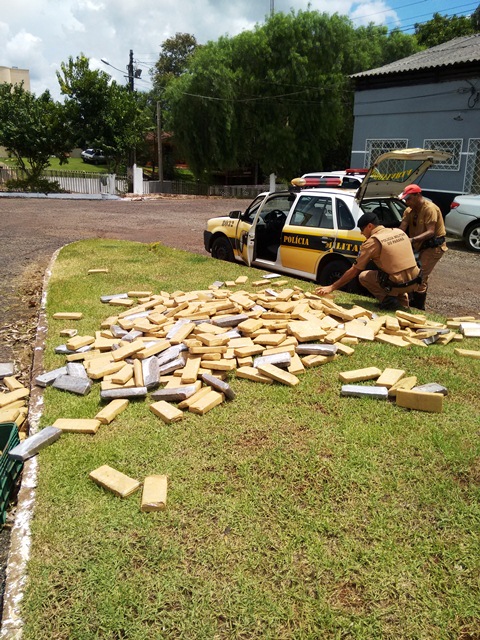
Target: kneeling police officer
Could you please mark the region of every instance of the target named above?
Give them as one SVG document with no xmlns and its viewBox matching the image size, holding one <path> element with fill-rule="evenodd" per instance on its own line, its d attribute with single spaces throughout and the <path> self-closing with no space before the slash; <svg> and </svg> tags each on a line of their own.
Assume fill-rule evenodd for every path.
<svg viewBox="0 0 480 640">
<path fill-rule="evenodd" d="M 421 284 L 421 271 L 416 261 L 410 240 L 404 232 L 397 228 L 391 229 L 380 225 L 378 217 L 372 212 L 361 215 L 358 221 L 358 227 L 366 239 L 362 246 L 355 262 L 338 280 L 331 285 L 317 288 L 314 292 L 319 295 L 325 295 L 344 286 L 358 275 L 360 284 L 380 301 L 380 308 L 387 310 L 404 309 L 409 307 L 409 300 L 408 293 L 416 291 Z M 378 270 L 365 270 L 370 261 L 374 262 Z"/>
</svg>

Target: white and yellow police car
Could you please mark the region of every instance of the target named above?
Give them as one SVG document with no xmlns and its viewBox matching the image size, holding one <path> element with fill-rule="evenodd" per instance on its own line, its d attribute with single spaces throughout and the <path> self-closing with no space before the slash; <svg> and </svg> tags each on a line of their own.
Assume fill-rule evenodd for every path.
<svg viewBox="0 0 480 640">
<path fill-rule="evenodd" d="M 382 225 L 389 227 L 399 226 L 406 204 L 397 197 L 408 184 L 418 181 L 433 163 L 447 159 L 450 155 L 441 151 L 418 149 L 402 149 L 380 155 L 356 191 L 340 188 L 340 180 L 336 178 L 319 179 L 313 178 L 300 178 L 292 180 L 293 188 L 287 191 L 267 192 L 259 194 L 244 212 L 232 211 L 229 216 L 210 219 L 204 232 L 204 245 L 214 258 L 231 261 L 238 261 L 266 270 L 271 270 L 314 281 L 323 285 L 330 284 L 340 277 L 352 264 L 364 239 L 357 225 L 358 218 L 365 212 L 375 211 Z"/>
</svg>

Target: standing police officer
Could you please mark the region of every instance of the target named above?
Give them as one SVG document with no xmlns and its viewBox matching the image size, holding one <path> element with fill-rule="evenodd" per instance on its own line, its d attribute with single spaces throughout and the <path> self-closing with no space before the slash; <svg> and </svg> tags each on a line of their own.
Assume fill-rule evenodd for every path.
<svg viewBox="0 0 480 640">
<path fill-rule="evenodd" d="M 418 289 L 411 297 L 411 305 L 416 308 L 424 310 L 428 285 L 428 278 L 436 264 L 447 249 L 445 240 L 446 232 L 441 211 L 435 204 L 423 198 L 421 188 L 416 184 L 409 184 L 400 196 L 407 203 L 407 208 L 404 212 L 400 228 L 408 234 L 414 250 L 418 255 L 418 260 L 422 270 L 422 283 Z"/>
<path fill-rule="evenodd" d="M 366 239 L 362 246 L 355 262 L 333 285 L 316 288 L 315 293 L 319 295 L 325 295 L 345 285 L 358 275 L 360 284 L 380 301 L 380 308 L 388 310 L 404 309 L 409 307 L 408 293 L 416 290 L 421 282 L 421 273 L 416 261 L 411 244 L 406 234 L 398 228 L 390 229 L 380 225 L 378 217 L 374 213 L 370 212 L 362 215 L 358 221 L 358 227 Z M 370 270 L 364 271 L 371 259 L 375 263 L 379 270 Z"/>
</svg>

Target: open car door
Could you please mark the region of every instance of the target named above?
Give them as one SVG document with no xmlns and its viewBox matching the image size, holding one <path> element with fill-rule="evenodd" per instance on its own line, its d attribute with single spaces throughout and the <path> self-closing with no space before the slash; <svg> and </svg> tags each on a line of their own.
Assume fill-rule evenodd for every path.
<svg viewBox="0 0 480 640">
<path fill-rule="evenodd" d="M 278 249 L 281 243 L 281 233 L 291 207 L 291 203 L 296 198 L 289 192 L 270 192 L 264 199 L 256 210 L 251 220 L 251 227 L 243 234 L 241 251 L 244 261 L 250 266 L 256 259 L 262 259 L 272 262 L 276 262 Z"/>
<path fill-rule="evenodd" d="M 258 219 L 258 215 L 264 202 L 269 194 L 265 193 L 258 195 L 252 202 L 247 209 L 244 214 L 241 215 L 237 225 L 236 234 L 235 247 L 241 255 L 244 262 L 250 266 L 253 258 L 255 239 L 255 224 Z M 251 247 L 249 251 L 249 246 Z"/>
<path fill-rule="evenodd" d="M 418 181 L 434 163 L 447 160 L 452 156 L 447 152 L 417 148 L 410 149 L 399 149 L 380 155 L 371 167 L 356 194 L 355 198 L 359 206 L 365 197 L 397 197 L 410 184 Z"/>
<path fill-rule="evenodd" d="M 259 195 L 252 203 L 240 220 L 237 232 L 238 249 L 240 252 L 245 263 L 250 267 L 255 257 L 255 251 L 257 239 L 257 234 L 261 235 L 264 230 L 265 224 L 264 218 L 269 209 L 274 198 L 272 198 L 272 193 L 265 193 Z"/>
</svg>

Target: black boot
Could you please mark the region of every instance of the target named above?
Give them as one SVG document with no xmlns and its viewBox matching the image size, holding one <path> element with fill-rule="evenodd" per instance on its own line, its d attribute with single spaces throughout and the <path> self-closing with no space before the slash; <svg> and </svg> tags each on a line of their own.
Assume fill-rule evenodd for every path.
<svg viewBox="0 0 480 640">
<path fill-rule="evenodd" d="M 417 309 L 421 310 L 425 310 L 425 304 L 427 293 L 422 293 L 414 292 L 409 296 L 410 302 L 410 306 Z"/>
<path fill-rule="evenodd" d="M 398 297 L 394 296 L 386 296 L 379 304 L 379 308 L 383 310 L 405 310 L 405 308 L 399 301 Z"/>
</svg>

